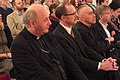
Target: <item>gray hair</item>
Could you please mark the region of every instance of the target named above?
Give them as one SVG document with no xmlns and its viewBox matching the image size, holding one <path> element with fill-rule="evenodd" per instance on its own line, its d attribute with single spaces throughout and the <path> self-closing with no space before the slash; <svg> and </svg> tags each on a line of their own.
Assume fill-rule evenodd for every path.
<svg viewBox="0 0 120 80">
<path fill-rule="evenodd" d="M 29 24 L 29 21 L 33 19 L 33 20 L 37 17 L 37 13 L 33 10 L 28 10 L 24 13 L 23 18 L 23 24 Z"/>
</svg>

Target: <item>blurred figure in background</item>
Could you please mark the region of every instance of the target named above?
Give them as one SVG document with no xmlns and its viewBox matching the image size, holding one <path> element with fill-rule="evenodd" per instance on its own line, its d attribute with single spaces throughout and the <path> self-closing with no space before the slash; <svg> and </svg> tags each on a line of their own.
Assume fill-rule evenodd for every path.
<svg viewBox="0 0 120 80">
<path fill-rule="evenodd" d="M 43 4 L 47 9 L 48 11 L 51 4 L 52 4 L 52 0 L 45 0 Z"/>
<path fill-rule="evenodd" d="M 37 4 L 41 4 L 40 0 L 30 0 L 30 5 L 34 4 L 33 3 Z"/>
<path fill-rule="evenodd" d="M 25 12 L 30 5 L 30 0 L 23 0 L 24 6 L 24 10 Z"/>
<path fill-rule="evenodd" d="M 98 5 L 104 5 L 108 6 L 109 4 L 109 0 L 99 0 Z"/>
<path fill-rule="evenodd" d="M 3 73 L 9 73 L 10 71 L 13 68 L 12 60 L 10 58 L 12 58 L 11 54 L 10 49 L 7 47 L 7 40 L 5 35 L 5 32 L 4 32 L 4 25 L 2 21 L 2 15 L 0 14 L 0 74 L 3 74 Z M 9 59 L 8 59 L 9 58 Z"/>
<path fill-rule="evenodd" d="M 12 2 L 13 8 L 14 6 L 14 11 L 10 14 L 7 16 L 7 22 L 8 26 L 10 29 L 13 39 L 15 39 L 16 36 L 20 33 L 24 26 L 23 23 L 23 16 L 24 10 L 23 12 L 24 6 L 23 1 L 21 0 L 13 0 Z"/>
<path fill-rule="evenodd" d="M 4 29 L 8 43 L 7 44 L 9 48 L 10 48 L 12 40 L 13 40 L 10 30 L 7 24 L 7 20 L 6 20 L 8 15 L 14 11 L 12 9 L 7 7 L 9 2 L 9 0 L 1 0 L 0 13 L 2 16 L 2 20 L 4 24 Z"/>
<path fill-rule="evenodd" d="M 78 0 L 78 7 L 86 3 L 85 0 Z"/>
<path fill-rule="evenodd" d="M 109 5 L 112 10 L 111 9 L 112 13 L 112 17 L 111 22 L 116 30 L 116 31 L 120 32 L 120 22 L 119 18 L 120 14 L 120 2 L 116 2 L 114 1 Z"/>
<path fill-rule="evenodd" d="M 57 26 L 59 22 L 59 19 L 56 17 L 55 12 L 58 5 L 57 3 L 52 3 L 50 7 L 49 6 L 50 12 L 50 20 L 52 24 L 50 26 L 50 31 L 53 31 Z"/>
</svg>

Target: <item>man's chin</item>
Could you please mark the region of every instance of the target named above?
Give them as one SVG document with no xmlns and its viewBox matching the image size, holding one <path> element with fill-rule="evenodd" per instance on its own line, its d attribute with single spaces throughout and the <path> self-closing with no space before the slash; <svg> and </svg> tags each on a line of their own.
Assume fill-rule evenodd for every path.
<svg viewBox="0 0 120 80">
<path fill-rule="evenodd" d="M 48 30 L 47 30 L 42 33 L 44 34 L 49 32 L 49 30 Z"/>
</svg>

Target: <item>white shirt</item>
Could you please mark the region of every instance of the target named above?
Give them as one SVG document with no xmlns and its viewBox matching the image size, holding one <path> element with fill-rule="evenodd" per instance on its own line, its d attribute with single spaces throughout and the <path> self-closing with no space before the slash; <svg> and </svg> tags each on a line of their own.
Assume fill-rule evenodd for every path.
<svg viewBox="0 0 120 80">
<path fill-rule="evenodd" d="M 109 30 L 107 28 L 108 24 L 106 25 L 103 24 L 99 21 L 103 28 L 108 38 L 111 37 Z"/>
<path fill-rule="evenodd" d="M 72 28 L 71 28 L 64 26 L 61 22 L 60 25 L 62 25 L 62 26 L 71 36 L 71 32 Z"/>
</svg>

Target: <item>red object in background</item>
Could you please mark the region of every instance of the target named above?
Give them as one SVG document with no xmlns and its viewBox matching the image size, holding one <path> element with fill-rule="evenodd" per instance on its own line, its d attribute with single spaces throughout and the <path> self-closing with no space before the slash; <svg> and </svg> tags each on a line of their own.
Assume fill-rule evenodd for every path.
<svg viewBox="0 0 120 80">
<path fill-rule="evenodd" d="M 0 74 L 0 80 L 10 80 L 9 74 L 5 73 L 4 74 Z"/>
</svg>

